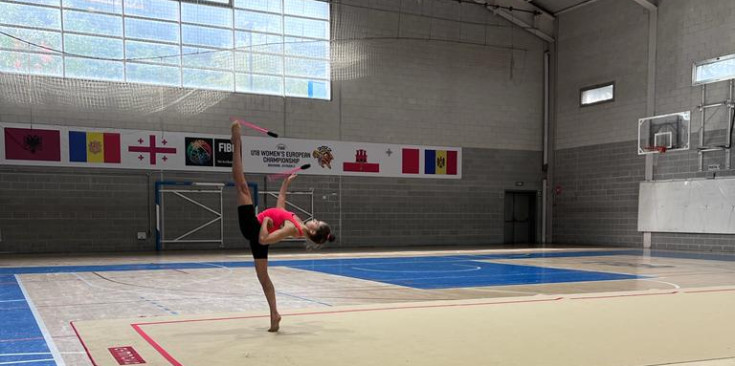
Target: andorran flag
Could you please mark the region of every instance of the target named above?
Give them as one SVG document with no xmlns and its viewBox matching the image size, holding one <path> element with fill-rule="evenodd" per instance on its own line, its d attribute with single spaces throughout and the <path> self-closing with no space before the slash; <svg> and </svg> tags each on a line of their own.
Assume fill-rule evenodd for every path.
<svg viewBox="0 0 735 366">
<path fill-rule="evenodd" d="M 120 134 L 116 133 L 85 132 L 75 131 L 69 131 L 69 162 L 76 162 L 101 163 L 121 163 Z"/>
<path fill-rule="evenodd" d="M 61 161 L 60 135 L 60 131 L 56 130 L 36 129 L 10 128 L 4 128 L 5 153 L 6 159 L 11 160 L 55 161 Z"/>
<path fill-rule="evenodd" d="M 457 175 L 457 151 L 445 150 L 430 150 L 428 149 L 424 151 L 425 163 L 425 168 L 424 173 L 426 174 Z"/>
</svg>

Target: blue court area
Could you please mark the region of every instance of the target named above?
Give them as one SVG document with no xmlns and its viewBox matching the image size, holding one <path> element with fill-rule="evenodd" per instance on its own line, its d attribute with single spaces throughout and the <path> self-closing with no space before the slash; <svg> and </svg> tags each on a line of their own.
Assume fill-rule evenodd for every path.
<svg viewBox="0 0 735 366">
<path fill-rule="evenodd" d="M 572 282 L 601 281 L 636 279 L 642 277 L 634 275 L 548 268 L 533 266 L 482 262 L 483 256 L 449 256 L 447 257 L 415 257 L 331 260 L 300 264 L 291 264 L 290 267 L 367 280 L 420 289 L 439 289 L 473 287 L 521 285 Z"/>
<path fill-rule="evenodd" d="M 38 324 L 14 275 L 0 275 L 0 325 L 0 365 L 7 365 L 24 364 L 40 366 L 49 366 L 56 365 Z"/>
</svg>

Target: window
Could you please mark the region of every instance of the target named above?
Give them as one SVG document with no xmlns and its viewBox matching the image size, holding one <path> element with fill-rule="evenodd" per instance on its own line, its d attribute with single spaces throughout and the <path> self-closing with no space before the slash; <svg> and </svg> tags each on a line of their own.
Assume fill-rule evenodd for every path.
<svg viewBox="0 0 735 366">
<path fill-rule="evenodd" d="M 238 92 L 322 99 L 331 99 L 330 30 L 330 11 L 328 2 L 316 0 L 212 0 L 196 3 L 171 0 L 0 0 L 0 72 L 56 76 Z"/>
<path fill-rule="evenodd" d="M 612 82 L 610 83 L 602 84 L 584 88 L 580 90 L 580 106 L 586 106 L 593 105 L 602 103 L 614 101 L 614 83 Z"/>
<path fill-rule="evenodd" d="M 728 55 L 695 63 L 693 67 L 693 85 L 701 85 L 731 79 L 735 79 L 735 55 Z"/>
</svg>

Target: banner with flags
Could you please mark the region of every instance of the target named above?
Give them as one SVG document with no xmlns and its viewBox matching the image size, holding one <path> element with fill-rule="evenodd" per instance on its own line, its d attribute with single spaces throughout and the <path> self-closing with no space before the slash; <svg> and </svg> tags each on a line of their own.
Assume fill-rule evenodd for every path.
<svg viewBox="0 0 735 366">
<path fill-rule="evenodd" d="M 233 151 L 230 136 L 193 133 L 116 129 L 106 129 L 63 126 L 16 124 L 0 123 L 3 138 L 0 142 L 0 164 L 13 165 L 106 168 L 210 172 L 227 172 L 231 170 Z M 315 140 L 243 136 L 243 160 L 246 172 L 269 174 L 278 173 L 310 163 L 312 167 L 299 174 L 450 179 L 461 179 L 461 148 Z"/>
</svg>

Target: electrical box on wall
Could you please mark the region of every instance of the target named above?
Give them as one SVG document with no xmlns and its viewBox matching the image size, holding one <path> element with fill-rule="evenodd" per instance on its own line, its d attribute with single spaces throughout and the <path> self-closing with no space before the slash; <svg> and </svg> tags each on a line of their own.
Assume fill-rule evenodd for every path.
<svg viewBox="0 0 735 366">
<path fill-rule="evenodd" d="M 145 232 L 137 232 L 137 239 L 139 240 L 143 240 L 147 239 L 147 233 Z"/>
</svg>

